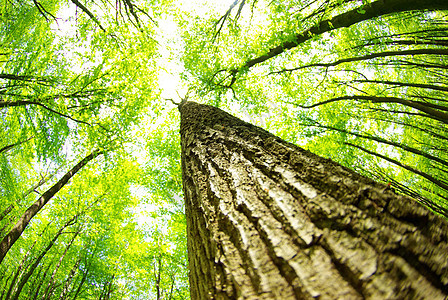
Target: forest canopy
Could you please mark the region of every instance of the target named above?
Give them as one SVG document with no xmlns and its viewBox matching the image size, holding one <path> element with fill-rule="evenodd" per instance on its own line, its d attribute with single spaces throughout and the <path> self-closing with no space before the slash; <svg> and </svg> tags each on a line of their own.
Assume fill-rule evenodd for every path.
<svg viewBox="0 0 448 300">
<path fill-rule="evenodd" d="M 184 208 L 180 159 L 179 113 L 175 104 L 186 99 L 219 107 L 286 140 L 383 183 L 397 193 L 407 195 L 436 213 L 448 218 L 448 71 L 448 3 L 444 0 L 287 0 L 183 1 L 167 0 L 69 0 L 6 0 L 0 6 L 0 142 L 0 230 L 1 234 L 0 299 L 183 299 L 189 297 Z"/>
</svg>

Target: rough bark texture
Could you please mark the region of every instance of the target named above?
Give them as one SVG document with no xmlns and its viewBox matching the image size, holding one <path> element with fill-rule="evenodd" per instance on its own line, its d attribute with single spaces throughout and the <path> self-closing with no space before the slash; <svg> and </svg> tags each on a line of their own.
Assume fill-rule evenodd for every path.
<svg viewBox="0 0 448 300">
<path fill-rule="evenodd" d="M 191 299 L 444 299 L 448 291 L 448 248 L 447 243 L 448 223 L 410 199 L 384 190 L 385 186 L 364 177 L 330 160 L 319 157 L 213 107 L 187 102 L 180 106 L 183 182 L 186 205 Z"/>
</svg>

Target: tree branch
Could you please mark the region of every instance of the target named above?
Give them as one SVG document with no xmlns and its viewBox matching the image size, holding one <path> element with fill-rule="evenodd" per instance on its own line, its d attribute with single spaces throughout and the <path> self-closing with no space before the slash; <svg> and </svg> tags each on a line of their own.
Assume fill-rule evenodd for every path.
<svg viewBox="0 0 448 300">
<path fill-rule="evenodd" d="M 371 96 L 355 95 L 350 96 L 343 96 L 334 98 L 311 105 L 307 106 L 297 105 L 300 107 L 306 109 L 317 107 L 323 105 L 334 102 L 345 100 L 362 100 L 369 101 L 373 103 L 396 103 L 413 108 L 426 113 L 432 118 L 440 121 L 444 123 L 448 124 L 448 113 L 443 112 L 438 110 L 448 111 L 448 107 L 443 106 L 424 102 L 421 102 L 403 99 L 395 97 L 381 97 Z"/>
<path fill-rule="evenodd" d="M 448 55 L 448 49 L 416 49 L 412 50 L 390 51 L 375 53 L 358 57 L 354 57 L 342 59 L 329 63 L 322 63 L 310 64 L 298 67 L 297 68 L 285 69 L 279 71 L 268 73 L 271 74 L 276 74 L 286 72 L 290 72 L 302 69 L 313 67 L 325 67 L 327 68 L 339 65 L 340 64 L 351 62 L 362 61 L 382 57 L 396 56 L 421 55 Z"/>
<path fill-rule="evenodd" d="M 33 136 L 30 137 L 25 140 L 21 141 L 20 141 L 16 143 L 5 146 L 2 148 L 0 148 L 0 155 L 3 152 L 5 152 L 13 148 L 14 147 L 24 143 L 32 139 L 33 138 L 35 137 Z"/>
<path fill-rule="evenodd" d="M 230 86 L 236 81 L 237 74 L 243 70 L 247 70 L 256 65 L 270 59 L 307 41 L 318 35 L 340 28 L 348 27 L 357 23 L 389 14 L 407 11 L 422 10 L 428 9 L 429 10 L 448 9 L 448 2 L 444 0 L 423 1 L 417 0 L 379 0 L 363 6 L 362 5 L 363 13 L 360 13 L 360 7 L 354 9 L 336 16 L 329 20 L 324 20 L 302 32 L 294 35 L 282 42 L 277 46 L 271 49 L 265 54 L 247 61 L 241 68 L 233 70 L 233 74 Z"/>
<path fill-rule="evenodd" d="M 12 101 L 14 102 L 6 101 L 0 101 L 0 108 L 7 107 L 23 106 L 30 105 L 36 105 L 40 106 L 49 111 L 58 115 L 62 117 L 67 118 L 78 123 L 87 124 L 85 125 L 91 126 L 93 125 L 89 123 L 81 120 L 76 119 L 68 115 L 58 112 L 39 102 L 33 101 L 21 100 L 17 100 L 19 101 Z"/>
<path fill-rule="evenodd" d="M 398 161 L 383 155 L 373 152 L 362 147 L 351 143 L 346 142 L 345 144 L 356 148 L 366 153 L 376 156 L 396 165 L 421 176 L 428 180 L 447 191 L 448 191 L 448 185 L 428 174 L 419 170 L 404 164 Z"/>
<path fill-rule="evenodd" d="M 384 84 L 389 85 L 395 85 L 403 87 L 413 87 L 429 89 L 435 90 L 448 92 L 448 87 L 441 86 L 428 84 L 412 83 L 397 82 L 393 81 L 389 81 L 383 80 L 385 81 L 377 80 L 354 80 L 351 82 L 368 83 Z"/>
<path fill-rule="evenodd" d="M 40 13 L 46 20 L 48 22 L 49 20 L 46 15 L 46 14 L 50 15 L 55 21 L 57 19 L 54 15 L 47 11 L 40 3 L 35 0 L 33 0 L 33 2 L 37 8 Z"/>
<path fill-rule="evenodd" d="M 106 32 L 106 30 L 104 28 L 95 16 L 81 3 L 77 0 L 70 0 L 85 13 L 99 26 L 102 31 Z"/>
</svg>

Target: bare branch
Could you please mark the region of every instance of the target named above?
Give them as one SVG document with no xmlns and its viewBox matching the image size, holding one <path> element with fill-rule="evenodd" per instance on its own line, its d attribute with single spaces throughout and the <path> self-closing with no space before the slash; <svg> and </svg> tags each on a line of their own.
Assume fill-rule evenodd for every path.
<svg viewBox="0 0 448 300">
<path fill-rule="evenodd" d="M 41 103 L 36 101 L 19 100 L 17 101 L 12 101 L 14 102 L 6 101 L 0 101 L 0 108 L 7 107 L 23 106 L 30 105 L 37 105 L 42 107 L 47 110 L 60 116 L 63 117 L 67 118 L 78 123 L 87 124 L 85 125 L 93 126 L 90 123 L 76 119 L 68 115 L 59 112 L 54 110 L 51 108 Z"/>
<path fill-rule="evenodd" d="M 95 16 L 81 3 L 77 0 L 70 0 L 85 13 L 99 26 L 102 31 L 106 32 L 106 30 L 104 28 Z"/>
<path fill-rule="evenodd" d="M 381 57 L 400 56 L 406 56 L 413 55 L 411 56 L 420 55 L 448 55 L 448 49 L 415 49 L 413 50 L 390 51 L 375 53 L 358 57 L 354 57 L 342 59 L 329 63 L 322 63 L 310 64 L 302 66 L 296 68 L 286 69 L 269 73 L 270 74 L 277 74 L 285 72 L 290 72 L 302 69 L 314 67 L 323 67 L 327 68 L 339 65 L 340 64 L 351 62 L 362 61 Z"/>
</svg>

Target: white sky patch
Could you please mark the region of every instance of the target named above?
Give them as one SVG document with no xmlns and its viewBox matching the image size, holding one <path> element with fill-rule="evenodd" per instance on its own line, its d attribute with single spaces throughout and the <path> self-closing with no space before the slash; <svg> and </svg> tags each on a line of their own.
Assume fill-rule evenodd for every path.
<svg viewBox="0 0 448 300">
<path fill-rule="evenodd" d="M 183 51 L 182 42 L 180 38 L 179 29 L 172 17 L 167 17 L 159 21 L 159 26 L 164 30 L 159 33 L 158 39 L 160 44 L 160 54 L 159 65 L 162 67 L 159 75 L 159 85 L 162 91 L 162 98 L 171 99 L 177 99 L 178 97 L 177 92 L 181 95 L 184 94 L 180 87 L 180 73 L 184 70 L 177 60 Z"/>
</svg>

